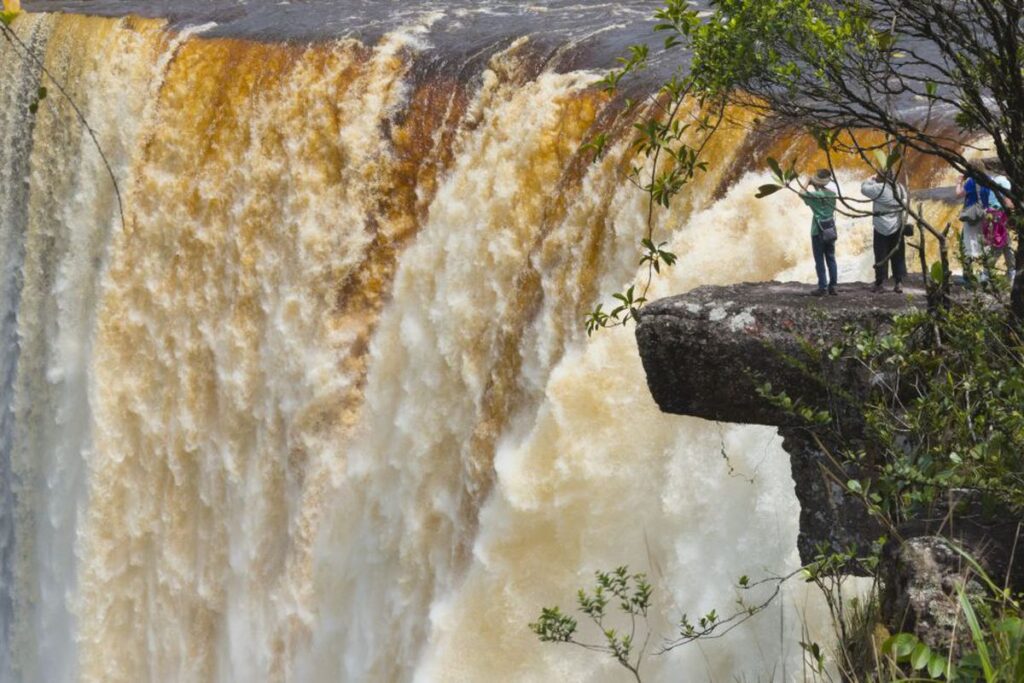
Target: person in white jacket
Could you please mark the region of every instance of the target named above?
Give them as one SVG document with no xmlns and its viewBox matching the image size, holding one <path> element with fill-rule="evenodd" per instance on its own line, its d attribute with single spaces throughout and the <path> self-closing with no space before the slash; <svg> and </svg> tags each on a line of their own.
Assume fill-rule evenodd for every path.
<svg viewBox="0 0 1024 683">
<path fill-rule="evenodd" d="M 875 273 L 873 292 L 882 292 L 891 266 L 892 274 L 895 283 L 894 292 L 902 292 L 901 282 L 906 275 L 905 246 L 903 231 L 905 219 L 905 207 L 908 197 L 906 188 L 891 177 L 880 174 L 863 182 L 861 188 L 862 195 L 872 200 L 874 269 Z"/>
</svg>

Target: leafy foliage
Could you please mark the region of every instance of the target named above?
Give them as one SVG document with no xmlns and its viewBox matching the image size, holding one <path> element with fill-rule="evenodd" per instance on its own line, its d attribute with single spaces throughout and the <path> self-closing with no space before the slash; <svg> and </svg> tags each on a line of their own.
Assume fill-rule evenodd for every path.
<svg viewBox="0 0 1024 683">
<path fill-rule="evenodd" d="M 844 455 L 870 475 L 862 481 L 850 481 L 847 486 L 877 514 L 897 523 L 928 511 L 938 502 L 946 502 L 952 492 L 972 492 L 986 509 L 1024 512 L 1024 340 L 1004 309 L 987 300 L 955 301 L 950 307 L 900 316 L 891 329 L 883 333 L 857 332 L 845 348 L 834 350 L 833 355 L 848 357 L 863 366 L 875 380 L 863 409 L 868 431 L 864 448 Z"/>
<path fill-rule="evenodd" d="M 567 643 L 609 655 L 640 680 L 639 670 L 648 645 L 650 633 L 646 626 L 646 621 L 651 604 L 653 589 L 643 573 L 630 573 L 627 566 L 621 566 L 610 572 L 599 571 L 595 573 L 596 583 L 591 590 L 579 589 L 577 597 L 577 607 L 595 626 L 601 637 L 601 642 L 591 644 L 577 638 L 578 625 L 575 619 L 563 613 L 559 607 L 543 608 L 539 619 L 528 626 L 542 642 Z M 628 628 L 615 629 L 607 609 L 610 603 L 614 604 L 621 616 L 627 617 L 629 622 Z M 638 619 L 644 634 L 643 642 L 637 647 Z"/>
<path fill-rule="evenodd" d="M 672 201 L 698 174 L 707 170 L 707 161 L 702 158 L 703 152 L 724 119 L 724 103 L 711 96 L 693 96 L 693 76 L 680 72 L 642 102 L 625 100 L 627 114 L 637 116 L 629 149 L 634 158 L 627 180 L 648 196 L 645 233 L 640 241 L 642 279 L 613 296 L 620 304 L 606 311 L 600 302 L 585 318 L 588 335 L 601 328 L 627 324 L 631 320 L 638 320 L 638 310 L 644 303 L 654 276 L 675 263 L 678 256 L 664 248 L 668 242 L 655 242 L 654 233 L 657 209 L 669 208 Z M 656 13 L 658 22 L 654 30 L 670 33 L 663 43 L 663 51 L 671 51 L 683 43 L 682 38 L 701 26 L 698 12 L 688 4 L 670 3 Z M 628 76 L 646 69 L 651 58 L 649 46 L 640 44 L 630 47 L 627 55 L 619 59 L 619 67 L 611 71 L 596 85 L 613 94 Z M 597 133 L 581 149 L 593 152 L 595 162 L 604 156 L 608 143 L 607 133 Z M 691 102 L 690 111 L 684 112 L 683 105 Z"/>
<path fill-rule="evenodd" d="M 947 672 L 947 658 L 942 652 L 935 652 L 928 646 L 911 633 L 899 633 L 886 640 L 883 644 L 882 653 L 892 658 L 895 663 L 909 665 L 914 672 L 926 671 L 928 676 L 933 679 L 938 679 L 945 676 Z"/>
<path fill-rule="evenodd" d="M 559 607 L 543 607 L 537 621 L 528 625 L 541 642 L 567 643 L 609 655 L 640 680 L 640 668 L 651 637 L 648 619 L 653 597 L 653 588 L 643 573 L 631 574 L 625 565 L 610 572 L 595 572 L 596 584 L 590 591 L 580 588 L 577 594 L 577 607 L 596 627 L 604 641 L 592 644 L 577 637 L 578 627 L 575 619 L 563 613 Z M 802 569 L 783 576 L 770 576 L 758 581 L 752 581 L 745 574 L 738 579 L 736 587 L 740 594 L 736 601 L 737 609 L 727 616 L 721 616 L 715 608 L 691 620 L 688 614 L 680 615 L 675 636 L 664 640 L 658 653 L 664 653 L 698 640 L 722 637 L 768 607 L 779 596 L 783 584 L 802 573 Z M 609 605 L 617 606 L 618 616 L 628 618 L 629 628 L 617 630 L 610 625 Z M 745 600 L 743 594 L 766 587 L 767 593 L 752 601 Z M 643 633 L 643 643 L 637 648 L 637 638 Z"/>
</svg>

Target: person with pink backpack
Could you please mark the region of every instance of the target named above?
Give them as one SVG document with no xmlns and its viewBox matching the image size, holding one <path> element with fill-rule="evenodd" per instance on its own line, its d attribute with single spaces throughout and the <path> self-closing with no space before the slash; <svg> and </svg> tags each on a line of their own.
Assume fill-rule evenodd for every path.
<svg viewBox="0 0 1024 683">
<path fill-rule="evenodd" d="M 1010 238 L 1008 211 L 1015 209 L 1011 200 L 965 176 L 958 185 L 957 192 L 964 200 L 964 209 L 961 214 L 965 260 L 965 274 L 970 272 L 971 262 L 987 252 L 1003 258 L 1008 278 L 1012 282 L 1016 273 L 1014 252 Z M 996 157 L 983 160 L 985 170 L 1001 190 L 1009 190 L 1011 186 L 1009 179 L 1005 176 L 1001 163 Z M 987 279 L 987 268 L 981 279 Z"/>
</svg>

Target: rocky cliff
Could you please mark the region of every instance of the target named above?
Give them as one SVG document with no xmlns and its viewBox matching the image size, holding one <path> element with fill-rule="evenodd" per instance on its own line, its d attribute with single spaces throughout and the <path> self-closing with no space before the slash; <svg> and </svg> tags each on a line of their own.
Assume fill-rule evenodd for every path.
<svg viewBox="0 0 1024 683">
<path fill-rule="evenodd" d="M 841 483 L 861 475 L 843 467 L 830 454 L 858 447 L 863 427 L 856 400 L 875 379 L 856 363 L 829 358 L 828 351 L 851 330 L 885 328 L 896 314 L 927 305 L 923 287 L 910 285 L 903 294 L 870 292 L 866 284 L 849 285 L 837 296 L 814 297 L 805 284 L 771 282 L 720 287 L 702 287 L 685 294 L 654 302 L 642 310 L 636 336 L 651 392 L 662 411 L 712 420 L 777 426 L 790 456 L 797 497 L 801 504 L 799 548 L 803 563 L 812 562 L 821 544 L 837 550 L 867 545 L 886 534 L 857 501 L 847 496 Z M 1014 561 L 1021 538 L 1021 520 L 982 511 L 967 492 L 956 502 L 956 516 L 937 510 L 932 518 L 914 520 L 903 525 L 885 547 L 881 571 L 883 579 L 882 611 L 890 628 L 913 631 L 936 648 L 955 639 L 955 604 L 950 598 L 963 570 L 962 557 L 949 546 L 949 538 L 968 549 L 991 573 L 1018 587 L 1024 585 L 1024 562 Z M 836 418 L 835 430 L 813 429 L 793 412 L 792 405 L 828 411 Z M 779 391 L 795 402 L 786 410 L 779 405 Z"/>
<path fill-rule="evenodd" d="M 806 431 L 801 420 L 766 398 L 758 388 L 770 383 L 774 392 L 782 391 L 805 406 L 818 410 L 836 407 L 835 393 L 855 391 L 870 381 L 857 366 L 828 362 L 827 351 L 851 328 L 863 329 L 885 327 L 897 313 L 926 304 L 924 287 L 908 285 L 903 293 L 872 294 L 864 284 L 843 287 L 838 296 L 814 297 L 804 284 L 770 282 L 694 289 L 689 293 L 653 302 L 642 310 L 636 335 L 650 390 L 662 411 L 726 422 L 766 424 L 779 427 L 786 451 L 790 454 L 797 495 L 801 503 L 799 551 L 804 562 L 813 560 L 818 544 L 824 542 L 835 548 L 869 544 L 883 533 L 876 523 L 864 514 L 859 504 L 847 498 L 839 484 L 857 473 L 839 470 L 828 453 L 846 445 L 826 435 Z M 861 426 L 856 415 L 839 415 L 840 432 L 855 440 Z"/>
<path fill-rule="evenodd" d="M 643 309 L 636 335 L 651 394 L 664 412 L 701 417 L 705 419 L 786 427 L 793 424 L 793 418 L 759 396 L 755 388 L 766 380 L 807 403 L 827 408 L 830 388 L 802 363 L 812 362 L 815 350 L 827 351 L 850 328 L 877 328 L 890 322 L 894 314 L 926 303 L 923 287 L 907 286 L 903 294 L 892 293 L 874 294 L 859 283 L 841 291 L 839 296 L 814 297 L 806 284 L 770 282 L 695 289 L 686 294 L 655 301 Z M 847 374 L 857 370 L 822 366 L 830 381 L 849 385 L 864 379 Z"/>
</svg>

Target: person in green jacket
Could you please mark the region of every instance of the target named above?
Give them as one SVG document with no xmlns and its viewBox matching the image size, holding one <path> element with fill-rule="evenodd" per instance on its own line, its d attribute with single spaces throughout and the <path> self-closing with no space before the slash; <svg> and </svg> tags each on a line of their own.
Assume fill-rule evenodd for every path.
<svg viewBox="0 0 1024 683">
<path fill-rule="evenodd" d="M 800 197 L 812 211 L 811 232 L 811 241 L 817 279 L 817 287 L 811 294 L 821 296 L 827 293 L 833 295 L 837 295 L 837 267 L 835 255 L 835 241 L 827 242 L 823 240 L 819 221 L 826 219 L 834 219 L 838 194 L 838 190 L 831 173 L 828 169 L 818 169 L 808 180 L 806 184 L 798 182 L 801 188 Z"/>
</svg>

